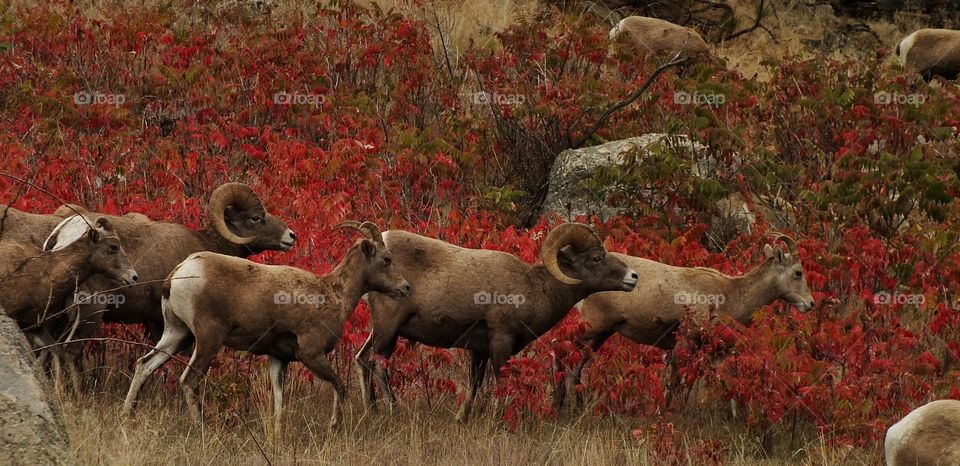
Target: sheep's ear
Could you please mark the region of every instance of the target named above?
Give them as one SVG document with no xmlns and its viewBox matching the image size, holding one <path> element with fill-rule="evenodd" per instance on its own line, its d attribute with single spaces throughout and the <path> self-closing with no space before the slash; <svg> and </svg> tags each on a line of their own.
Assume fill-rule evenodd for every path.
<svg viewBox="0 0 960 466">
<path fill-rule="evenodd" d="M 558 259 L 558 263 L 570 267 L 572 267 L 574 263 L 574 260 L 571 246 L 566 246 L 560 249 L 559 248 L 557 255 Z"/>
<path fill-rule="evenodd" d="M 765 254 L 768 259 L 775 259 L 778 263 L 782 264 L 786 262 L 785 252 L 779 247 L 774 247 L 768 244 L 764 249 Z"/>
<path fill-rule="evenodd" d="M 95 243 L 99 242 L 101 238 L 100 231 L 96 228 L 89 228 L 86 234 L 91 243 Z"/>
<path fill-rule="evenodd" d="M 373 242 L 367 239 L 363 239 L 360 244 L 360 248 L 365 257 L 370 258 L 374 257 L 376 254 L 376 247 Z"/>
<path fill-rule="evenodd" d="M 224 208 L 223 215 L 224 220 L 228 225 L 236 220 L 238 216 L 236 208 L 234 205 L 230 204 Z"/>
</svg>

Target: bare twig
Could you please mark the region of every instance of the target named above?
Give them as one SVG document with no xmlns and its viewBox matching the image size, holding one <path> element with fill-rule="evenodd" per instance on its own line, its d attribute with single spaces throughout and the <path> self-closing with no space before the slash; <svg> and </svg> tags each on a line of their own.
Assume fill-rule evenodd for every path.
<svg viewBox="0 0 960 466">
<path fill-rule="evenodd" d="M 755 12 L 754 24 L 747 28 L 732 33 L 723 39 L 723 41 L 728 41 L 762 28 L 765 31 L 775 40 L 777 39 L 770 30 L 765 25 L 761 24 L 764 17 L 763 11 L 765 8 L 765 0 L 760 0 Z"/>
<path fill-rule="evenodd" d="M 654 82 L 660 74 L 670 68 L 678 66 L 688 62 L 687 58 L 680 59 L 680 55 L 685 47 L 676 53 L 671 60 L 657 67 L 640 88 L 624 99 L 607 109 L 593 125 L 578 139 L 569 147 L 576 149 L 580 147 L 601 128 L 602 128 L 613 114 L 625 107 L 631 104 L 640 98 Z"/>
<path fill-rule="evenodd" d="M 92 229 L 95 228 L 87 220 L 85 216 L 72 205 L 64 201 L 56 195 L 51 192 L 50 191 L 40 187 L 28 180 L 20 178 L 7 172 L 0 172 L 0 176 L 7 177 L 31 187 L 52 198 L 60 203 L 61 205 L 66 206 L 76 214 L 83 218 L 88 227 Z M 6 210 L 5 208 L 4 220 L 6 216 Z M 2 227 L 0 227 L 0 232 L 2 232 Z"/>
</svg>

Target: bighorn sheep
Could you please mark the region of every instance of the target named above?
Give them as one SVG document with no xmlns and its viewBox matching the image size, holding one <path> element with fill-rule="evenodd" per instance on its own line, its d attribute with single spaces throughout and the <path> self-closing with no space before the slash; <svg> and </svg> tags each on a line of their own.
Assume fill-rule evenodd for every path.
<svg viewBox="0 0 960 466">
<path fill-rule="evenodd" d="M 558 323 L 578 301 L 595 292 L 616 290 L 629 291 L 637 285 L 638 275 L 619 259 L 605 252 L 601 239 L 585 224 L 567 223 L 554 228 L 547 236 L 541 251 L 542 264 L 531 265 L 510 254 L 498 251 L 466 249 L 438 240 L 403 231 L 388 231 L 383 234 L 385 243 L 395 256 L 399 270 L 412 284 L 414 290 L 407 299 L 400 301 L 372 292 L 367 298 L 371 308 L 371 333 L 356 356 L 364 399 L 371 408 L 375 408 L 374 377 L 392 406 L 395 401 L 386 372 L 376 361 L 370 360 L 370 351 L 389 359 L 399 336 L 435 347 L 468 349 L 471 355 L 470 393 L 456 416 L 462 422 L 467 420 L 490 359 L 496 376 L 509 358 Z"/>
<path fill-rule="evenodd" d="M 336 427 L 341 420 L 340 399 L 345 396 L 344 386 L 326 358 L 339 339 L 344 323 L 364 294 L 374 290 L 400 299 L 409 293 L 410 286 L 395 265 L 378 229 L 373 223 L 344 222 L 339 225 L 358 229 L 366 235 L 348 250 L 340 264 L 327 276 L 319 276 L 294 267 L 262 265 L 243 259 L 208 252 L 194 253 L 174 269 L 163 285 L 164 333 L 155 349 L 139 360 L 123 409 L 129 415 L 144 380 L 173 355 L 195 342 L 194 352 L 180 380 L 191 414 L 200 418 L 200 403 L 196 395 L 197 384 L 206 372 L 212 359 L 223 345 L 269 357 L 269 372 L 272 383 L 276 426 L 279 431 L 283 381 L 289 361 L 300 361 L 317 376 L 333 385 L 335 395 L 330 427 Z"/>
<path fill-rule="evenodd" d="M 915 409 L 889 428 L 886 435 L 884 447 L 887 466 L 946 465 L 960 465 L 960 400 L 937 400 Z"/>
<path fill-rule="evenodd" d="M 162 333 L 161 292 L 162 282 L 174 267 L 194 252 L 209 251 L 235 256 L 244 257 L 266 250 L 288 250 L 294 245 L 296 236 L 282 220 L 266 212 L 260 200 L 251 188 L 241 183 L 225 183 L 212 193 L 208 206 L 208 227 L 197 232 L 179 224 L 155 221 L 137 213 L 115 216 L 92 213 L 84 214 L 88 219 L 108 218 L 122 238 L 131 261 L 138 266 L 142 284 L 116 293 L 114 301 L 107 304 L 100 303 L 80 304 L 78 308 L 79 321 L 75 333 L 79 337 L 89 336 L 95 333 L 101 317 L 108 322 L 143 323 L 153 341 L 157 341 Z M 116 288 L 108 279 L 96 274 L 84 283 L 80 290 L 91 295 L 98 291 Z M 73 359 L 69 368 L 75 370 L 80 367 L 83 345 L 69 345 Z M 61 228 L 69 230 L 68 219 Z"/>
<path fill-rule="evenodd" d="M 920 29 L 907 36 L 898 43 L 896 49 L 896 54 L 901 65 L 912 68 L 921 74 L 926 81 L 930 81 L 934 76 L 939 76 L 949 80 L 955 80 L 960 74 L 960 31 L 944 29 Z"/>
<path fill-rule="evenodd" d="M 96 273 L 101 273 L 130 286 L 139 280 L 138 274 L 131 265 L 118 237 L 109 220 L 102 218 L 97 220 L 93 228 L 88 227 L 83 236 L 70 244 L 55 251 L 43 251 L 32 245 L 11 240 L 0 242 L 0 305 L 10 317 L 16 320 L 39 347 L 52 343 L 52 339 L 46 331 L 45 320 L 61 310 L 63 304 L 82 282 Z"/>
<path fill-rule="evenodd" d="M 717 314 L 724 314 L 743 324 L 749 324 L 756 310 L 779 299 L 784 299 L 804 311 L 811 309 L 815 303 L 807 285 L 795 242 L 789 236 L 781 235 L 777 238 L 788 246 L 788 252 L 767 243 L 764 248 L 765 261 L 742 276 L 729 276 L 712 269 L 699 267 L 693 268 L 677 267 L 641 258 L 616 253 L 612 254 L 648 279 L 630 293 L 600 293 L 592 295 L 580 303 L 581 320 L 590 326 L 578 343 L 583 353 L 579 363 L 567 371 L 565 378 L 566 387 L 557 387 L 554 401 L 558 408 L 563 406 L 566 395 L 574 395 L 583 369 L 590 361 L 592 353 L 597 351 L 611 335 L 618 333 L 635 342 L 672 350 L 675 344 L 675 330 L 689 308 L 697 319 L 705 319 L 713 308 Z"/>
<path fill-rule="evenodd" d="M 640 50 L 664 58 L 671 58 L 679 53 L 678 58 L 693 61 L 714 62 L 715 59 L 708 45 L 696 31 L 661 19 L 639 16 L 630 16 L 620 21 L 609 33 L 610 40 L 616 43 L 624 43 L 635 50 Z"/>
</svg>

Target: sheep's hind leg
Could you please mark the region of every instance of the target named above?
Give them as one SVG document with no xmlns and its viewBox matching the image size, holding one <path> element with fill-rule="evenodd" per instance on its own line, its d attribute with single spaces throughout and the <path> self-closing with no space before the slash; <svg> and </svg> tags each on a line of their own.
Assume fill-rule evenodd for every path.
<svg viewBox="0 0 960 466">
<path fill-rule="evenodd" d="M 268 357 L 268 369 L 271 381 L 272 390 L 273 394 L 274 408 L 275 435 L 279 436 L 281 432 L 281 420 L 283 396 L 283 387 L 288 366 L 288 362 L 272 357 Z"/>
<path fill-rule="evenodd" d="M 178 324 L 172 323 L 168 324 L 166 330 L 155 348 L 136 362 L 134 374 L 124 404 L 122 413 L 125 417 L 130 414 L 142 387 L 149 376 L 176 354 L 189 344 L 191 335 L 189 331 L 183 323 L 178 321 Z"/>
</svg>

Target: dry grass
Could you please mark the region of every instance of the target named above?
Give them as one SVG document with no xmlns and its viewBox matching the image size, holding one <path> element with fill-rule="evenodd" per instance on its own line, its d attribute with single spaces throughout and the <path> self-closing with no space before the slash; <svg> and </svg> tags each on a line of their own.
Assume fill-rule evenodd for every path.
<svg viewBox="0 0 960 466">
<path fill-rule="evenodd" d="M 368 413 L 353 391 L 345 407 L 343 429 L 332 433 L 327 428 L 333 394 L 328 385 L 292 377 L 286 393 L 283 433 L 274 433 L 266 370 L 253 370 L 247 381 L 228 378 L 205 383 L 206 421 L 199 425 L 186 417 L 179 388 L 155 380 L 146 386 L 134 418 L 122 420 L 119 415 L 126 384 L 123 377 L 111 377 L 103 391 L 80 398 L 59 394 L 73 445 L 81 464 L 151 465 L 156 464 L 266 464 L 265 457 L 273 464 L 379 463 L 398 464 L 666 464 L 648 447 L 654 438 L 634 439 L 631 432 L 648 427 L 655 420 L 612 416 L 527 420 L 512 432 L 497 417 L 497 408 L 488 402 L 479 404 L 480 416 L 466 426 L 454 422 L 455 401 L 451 396 L 435 400 L 429 405 L 424 400 L 402 400 L 395 413 Z M 699 406 L 669 415 L 681 435 L 675 443 L 682 464 L 701 464 L 694 455 L 704 439 L 719 439 L 725 447 L 719 454 L 724 464 L 876 464 L 877 453 L 825 446 L 821 439 L 806 441 L 775 438 L 774 453 L 766 458 L 760 454 L 758 441 L 719 411 L 706 412 Z M 226 399 L 224 392 L 235 394 Z"/>
</svg>

